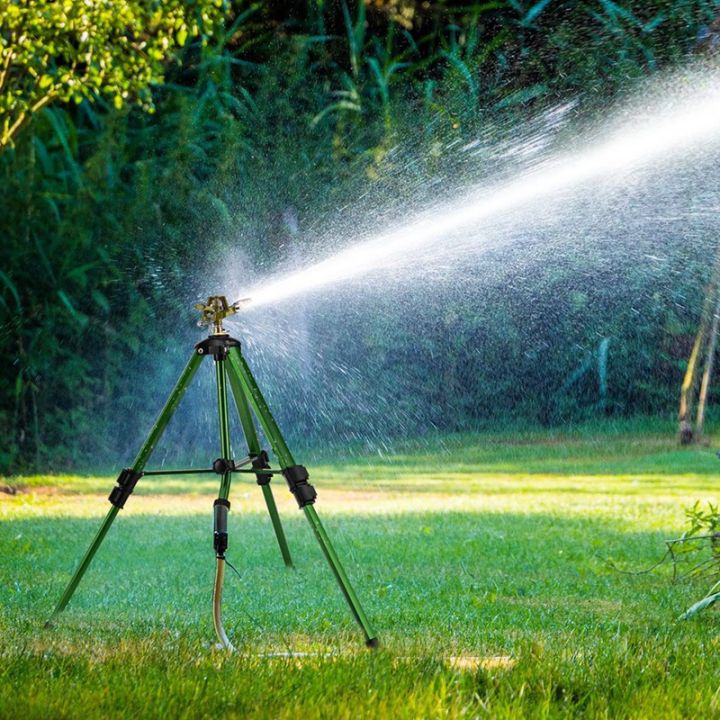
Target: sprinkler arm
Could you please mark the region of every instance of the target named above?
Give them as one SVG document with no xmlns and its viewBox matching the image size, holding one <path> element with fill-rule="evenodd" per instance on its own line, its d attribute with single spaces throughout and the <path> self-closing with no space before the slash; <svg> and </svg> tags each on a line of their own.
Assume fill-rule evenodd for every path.
<svg viewBox="0 0 720 720">
<path fill-rule="evenodd" d="M 238 312 L 242 306 L 250 302 L 250 298 L 244 298 L 233 303 L 229 304 L 225 296 L 210 296 L 205 303 L 198 303 L 194 305 L 195 309 L 200 311 L 201 317 L 198 323 L 199 327 L 213 325 L 212 334 L 217 335 L 227 334 L 222 325 L 223 319 Z"/>
</svg>

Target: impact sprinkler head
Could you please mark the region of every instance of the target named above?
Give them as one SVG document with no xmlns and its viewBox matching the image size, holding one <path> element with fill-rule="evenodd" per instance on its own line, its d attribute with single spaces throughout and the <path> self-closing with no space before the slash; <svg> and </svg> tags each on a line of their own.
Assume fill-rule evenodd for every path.
<svg viewBox="0 0 720 720">
<path fill-rule="evenodd" d="M 228 302 L 225 296 L 210 296 L 205 303 L 197 303 L 193 307 L 201 312 L 201 317 L 198 322 L 198 326 L 212 326 L 211 335 L 223 335 L 228 334 L 222 326 L 223 319 L 238 312 L 242 306 L 250 301 L 250 298 L 245 298 L 230 304 Z"/>
</svg>

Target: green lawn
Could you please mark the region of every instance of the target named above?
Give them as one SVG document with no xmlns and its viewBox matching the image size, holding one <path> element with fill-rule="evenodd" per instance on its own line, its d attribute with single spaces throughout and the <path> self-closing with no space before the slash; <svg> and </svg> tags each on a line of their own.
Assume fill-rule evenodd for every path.
<svg viewBox="0 0 720 720">
<path fill-rule="evenodd" d="M 671 584 L 669 566 L 649 575 L 629 576 L 610 568 L 608 560 L 628 570 L 650 565 L 664 553 L 664 540 L 679 535 L 685 526 L 684 508 L 698 500 L 717 499 L 718 460 L 710 448 L 679 449 L 669 432 L 617 430 L 460 436 L 407 445 L 393 456 L 322 462 L 309 468 L 320 495 L 316 506 L 381 637 L 382 650 L 367 651 L 307 525 L 284 486 L 274 485 L 297 570 L 284 570 L 257 486 L 244 479 L 233 482 L 229 557 L 243 577 L 227 574 L 224 606 L 227 629 L 239 652 L 230 656 L 216 649 L 211 616 L 213 570 L 211 510 L 216 480 L 145 478 L 118 518 L 69 607 L 52 631 L 42 626 L 106 510 L 112 477 L 41 477 L 0 479 L 0 484 L 20 488 L 17 494 L 0 493 L 0 718 L 191 717 L 354 718 L 495 717 L 720 717 L 720 619 L 712 609 L 685 623 L 675 618 L 709 588 L 708 580 Z"/>
</svg>

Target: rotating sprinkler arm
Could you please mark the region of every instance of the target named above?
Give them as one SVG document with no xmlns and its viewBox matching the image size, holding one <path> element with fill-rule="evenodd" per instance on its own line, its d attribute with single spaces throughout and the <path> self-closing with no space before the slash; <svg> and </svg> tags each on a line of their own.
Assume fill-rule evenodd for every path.
<svg viewBox="0 0 720 720">
<path fill-rule="evenodd" d="M 202 326 L 212 326 L 212 335 L 226 335 L 227 333 L 222 326 L 222 322 L 225 318 L 238 312 L 242 306 L 250 303 L 250 298 L 244 298 L 233 303 L 229 304 L 225 296 L 210 296 L 205 303 L 198 303 L 193 306 L 202 313 L 197 325 Z"/>
</svg>

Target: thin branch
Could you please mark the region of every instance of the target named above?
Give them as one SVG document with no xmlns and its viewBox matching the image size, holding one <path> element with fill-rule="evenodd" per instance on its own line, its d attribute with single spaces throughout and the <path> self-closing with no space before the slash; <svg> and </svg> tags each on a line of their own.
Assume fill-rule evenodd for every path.
<svg viewBox="0 0 720 720">
<path fill-rule="evenodd" d="M 56 92 L 50 92 L 41 98 L 27 110 L 20 113 L 16 120 L 8 127 L 9 120 L 6 120 L 6 125 L 0 138 L 0 149 L 3 149 L 11 144 L 14 138 L 26 123 L 31 119 L 34 114 L 45 106 L 56 97 Z"/>
<path fill-rule="evenodd" d="M 697 564 L 685 573 L 677 577 L 680 580 L 686 579 L 691 577 L 702 576 L 707 573 L 707 571 L 716 566 L 718 562 L 716 558 L 711 558 Z"/>
<path fill-rule="evenodd" d="M 15 56 L 13 49 L 13 47 L 16 43 L 16 35 L 14 31 L 10 35 L 8 46 L 8 52 L 3 62 L 2 70 L 0 73 L 0 92 L 4 89 L 8 74 L 9 69 Z"/>
<path fill-rule="evenodd" d="M 694 535 L 690 535 L 666 541 L 667 547 L 677 544 L 690 542 L 698 540 L 709 539 L 707 540 L 717 539 L 716 533 L 709 533 L 711 534 Z"/>
<path fill-rule="evenodd" d="M 0 72 L 0 93 L 4 90 L 10 66 L 14 57 L 14 53 L 9 49 L 3 63 L 2 69 Z"/>
<path fill-rule="evenodd" d="M 608 559 L 604 559 L 605 564 L 614 571 L 625 575 L 638 576 L 651 573 L 657 568 L 664 563 L 668 556 L 672 554 L 669 548 L 659 560 L 651 566 L 643 570 L 633 571 L 625 570 L 619 567 L 612 561 Z"/>
</svg>

